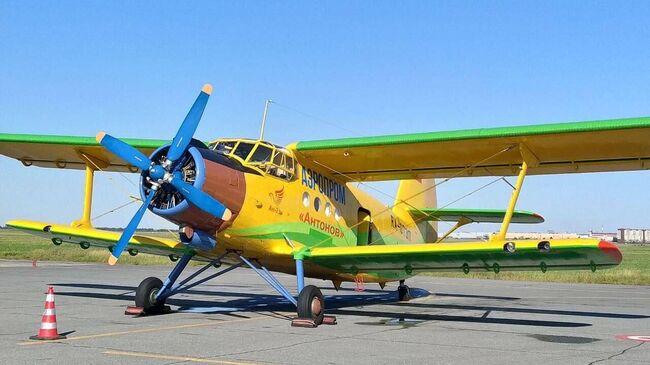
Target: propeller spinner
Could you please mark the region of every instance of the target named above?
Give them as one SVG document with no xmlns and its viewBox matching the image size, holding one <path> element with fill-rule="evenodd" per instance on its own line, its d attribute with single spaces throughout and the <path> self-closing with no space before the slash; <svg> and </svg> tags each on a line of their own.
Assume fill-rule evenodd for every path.
<svg viewBox="0 0 650 365">
<path fill-rule="evenodd" d="M 99 132 L 96 137 L 97 141 L 114 154 L 128 163 L 141 169 L 151 184 L 151 188 L 143 203 L 124 230 L 120 238 L 114 247 L 108 263 L 114 265 L 134 234 L 144 214 L 154 198 L 160 186 L 164 184 L 170 184 L 191 203 L 200 209 L 223 220 L 229 220 L 232 216 L 232 212 L 221 203 L 208 194 L 185 182 L 179 169 L 174 163 L 185 154 L 195 133 L 212 90 L 212 85 L 206 84 L 193 104 L 172 141 L 165 160 L 160 164 L 154 163 L 151 159 L 135 148 L 128 144 L 103 132 Z"/>
</svg>

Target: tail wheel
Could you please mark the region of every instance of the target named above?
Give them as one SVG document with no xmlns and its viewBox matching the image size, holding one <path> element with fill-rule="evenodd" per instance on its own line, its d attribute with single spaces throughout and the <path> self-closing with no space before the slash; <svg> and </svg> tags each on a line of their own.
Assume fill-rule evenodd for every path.
<svg viewBox="0 0 650 365">
<path fill-rule="evenodd" d="M 163 284 L 161 280 L 155 277 L 148 277 L 142 281 L 136 290 L 135 301 L 135 305 L 144 309 L 145 312 L 153 313 L 161 310 L 164 304 L 164 300 L 160 301 L 156 301 L 156 296 L 162 287 Z"/>
<path fill-rule="evenodd" d="M 325 305 L 323 296 L 321 292 L 316 286 L 308 285 L 300 292 L 297 302 L 297 313 L 299 318 L 304 319 L 312 319 L 316 325 L 320 325 L 323 322 Z"/>
<path fill-rule="evenodd" d="M 409 287 L 406 285 L 400 285 L 398 288 L 398 293 L 399 301 L 409 301 L 411 298 Z"/>
</svg>

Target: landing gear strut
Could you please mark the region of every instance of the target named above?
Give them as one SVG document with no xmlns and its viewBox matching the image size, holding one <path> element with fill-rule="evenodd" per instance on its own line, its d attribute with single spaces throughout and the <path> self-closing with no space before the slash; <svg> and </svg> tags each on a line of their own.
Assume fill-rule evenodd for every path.
<svg viewBox="0 0 650 365">
<path fill-rule="evenodd" d="M 399 301 L 409 301 L 411 298 L 409 287 L 405 284 L 405 280 L 400 280 L 398 288 L 398 295 Z"/>
<path fill-rule="evenodd" d="M 324 315 L 325 304 L 323 295 L 317 287 L 312 285 L 304 286 L 304 271 L 301 259 L 296 259 L 296 274 L 299 294 L 297 300 L 282 283 L 275 278 L 267 268 L 256 259 L 248 259 L 242 255 L 232 252 L 227 252 L 207 263 L 200 269 L 178 283 L 176 282 L 182 272 L 193 257 L 195 253 L 189 252 L 180 257 L 176 265 L 163 283 L 160 279 L 153 277 L 147 278 L 141 282 L 136 291 L 135 307 L 127 307 L 125 314 L 132 315 L 158 314 L 171 311 L 165 304 L 165 299 L 215 278 L 244 265 L 249 267 L 292 304 L 296 306 L 298 318 L 292 320 L 292 326 L 313 328 L 323 324 L 336 325 L 336 317 Z M 193 280 L 199 275 L 211 267 L 220 268 L 222 259 L 229 254 L 236 255 L 240 259 L 239 263 L 234 264 L 215 273 L 198 280 Z"/>
</svg>

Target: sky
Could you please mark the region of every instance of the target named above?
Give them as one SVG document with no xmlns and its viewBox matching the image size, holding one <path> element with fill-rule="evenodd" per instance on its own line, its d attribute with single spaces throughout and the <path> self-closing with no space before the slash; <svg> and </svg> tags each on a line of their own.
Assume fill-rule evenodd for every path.
<svg viewBox="0 0 650 365">
<path fill-rule="evenodd" d="M 354 1 L 301 2 L 281 1 L 188 1 L 184 2 L 80 1 L 37 2 L 7 0 L 0 2 L 0 132 L 93 136 L 101 129 L 119 137 L 172 138 L 201 86 L 209 81 L 215 88 L 196 135 L 203 140 L 225 137 L 257 137 L 265 99 L 272 98 L 265 138 L 277 144 L 316 139 L 590 120 L 650 115 L 650 2 L 489 1 Z M 649 171 L 527 177 L 517 208 L 539 212 L 547 218 L 544 224 L 511 226 L 516 231 L 613 231 L 621 227 L 650 228 Z M 1 156 L 0 223 L 18 217 L 66 224 L 80 216 L 83 190 L 83 171 L 25 168 L 18 162 Z M 97 174 L 93 216 L 101 215 L 129 201 L 129 195 L 137 195 L 135 175 Z M 505 208 L 512 188 L 499 181 L 455 203 L 450 207 Z M 438 187 L 439 206 L 444 206 L 493 180 L 489 178 L 455 179 Z M 138 206 L 134 204 L 94 220 L 96 226 L 125 226 Z M 172 227 L 150 212 L 142 223 L 142 227 Z M 379 183 L 365 189 L 379 189 L 393 196 L 396 183 Z M 478 231 L 496 230 L 498 226 L 485 224 L 464 229 Z"/>
</svg>

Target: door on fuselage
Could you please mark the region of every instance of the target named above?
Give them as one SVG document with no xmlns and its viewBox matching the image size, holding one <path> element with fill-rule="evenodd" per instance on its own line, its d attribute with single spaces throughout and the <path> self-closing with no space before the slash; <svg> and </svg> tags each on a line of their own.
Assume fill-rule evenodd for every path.
<svg viewBox="0 0 650 365">
<path fill-rule="evenodd" d="M 363 208 L 359 208 L 358 213 L 358 218 L 356 230 L 357 234 L 357 245 L 368 245 L 371 241 L 371 219 L 370 212 Z"/>
</svg>

